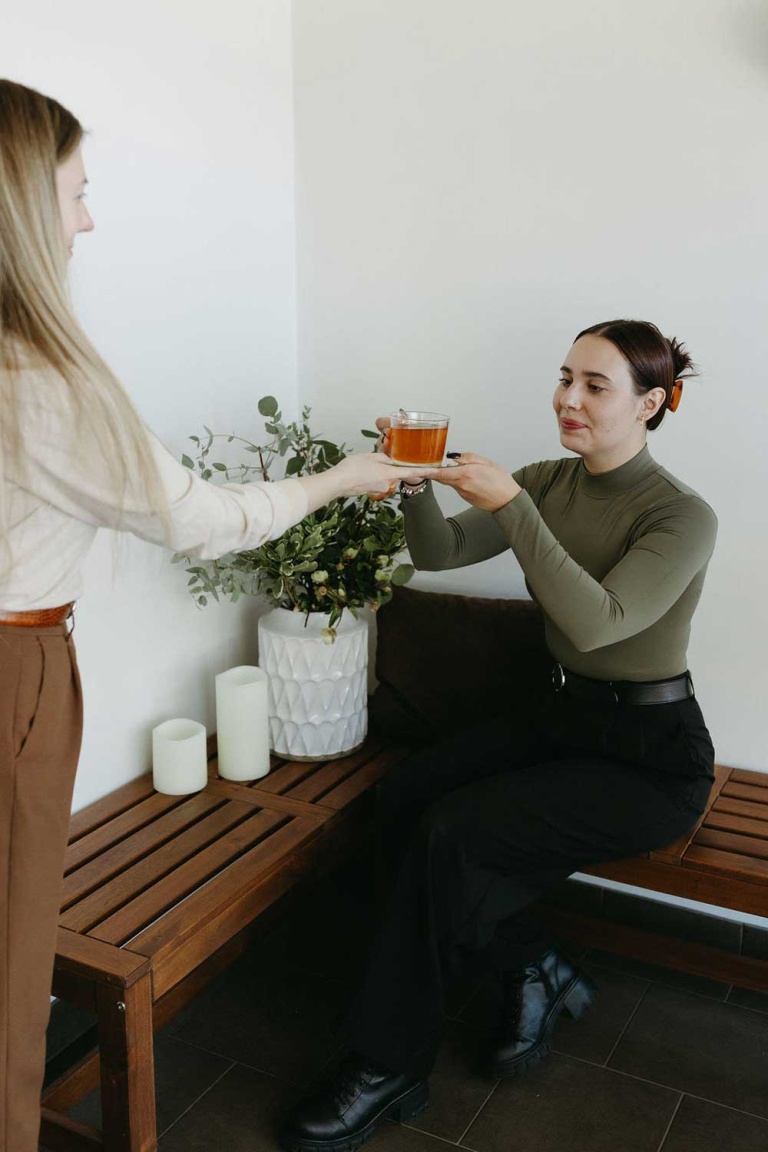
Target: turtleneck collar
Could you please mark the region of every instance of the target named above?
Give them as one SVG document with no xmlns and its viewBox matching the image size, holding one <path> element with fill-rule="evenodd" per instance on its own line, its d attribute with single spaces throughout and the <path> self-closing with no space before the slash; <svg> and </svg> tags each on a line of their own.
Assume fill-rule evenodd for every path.
<svg viewBox="0 0 768 1152">
<path fill-rule="evenodd" d="M 650 455 L 646 444 L 636 455 L 622 465 L 607 472 L 595 475 L 588 472 L 582 459 L 579 476 L 579 486 L 585 494 L 595 498 L 609 498 L 628 491 L 658 471 L 659 466 Z"/>
</svg>

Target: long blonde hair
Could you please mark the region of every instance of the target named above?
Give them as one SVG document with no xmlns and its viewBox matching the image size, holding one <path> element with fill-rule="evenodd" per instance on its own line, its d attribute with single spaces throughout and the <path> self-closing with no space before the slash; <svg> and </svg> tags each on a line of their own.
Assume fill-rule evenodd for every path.
<svg viewBox="0 0 768 1152">
<path fill-rule="evenodd" d="M 51 368 L 63 382 L 77 418 L 73 425 L 89 429 L 91 445 L 101 451 L 117 495 L 118 506 L 123 506 L 129 479 L 141 502 L 167 525 L 167 508 L 146 428 L 122 385 L 86 336 L 75 317 L 68 292 L 67 261 L 56 190 L 56 168 L 77 150 L 85 133 L 79 121 L 57 101 L 19 84 L 0 78 L 0 486 L 9 463 L 13 472 L 22 467 L 18 399 L 24 367 Z M 7 548 L 5 494 L 0 490 L 0 539 Z"/>
</svg>

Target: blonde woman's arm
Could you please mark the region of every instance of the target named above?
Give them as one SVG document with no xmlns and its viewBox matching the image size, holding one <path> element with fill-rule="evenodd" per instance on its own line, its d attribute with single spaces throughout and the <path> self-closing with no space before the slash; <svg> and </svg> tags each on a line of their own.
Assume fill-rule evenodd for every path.
<svg viewBox="0 0 768 1152">
<path fill-rule="evenodd" d="M 83 427 L 78 427 L 65 397 L 58 397 L 48 388 L 43 406 L 39 402 L 22 405 L 23 468 L 13 481 L 42 502 L 92 526 L 127 531 L 143 539 L 201 559 L 213 559 L 228 552 L 252 549 L 277 537 L 308 514 L 337 497 L 384 491 L 395 481 L 413 474 L 390 464 L 386 457 L 376 454 L 353 455 L 325 473 L 305 478 L 242 484 L 211 484 L 179 463 L 150 431 L 148 439 L 167 505 L 166 521 L 148 506 L 141 484 L 128 482 L 123 493 L 117 491 L 104 454 Z"/>
</svg>

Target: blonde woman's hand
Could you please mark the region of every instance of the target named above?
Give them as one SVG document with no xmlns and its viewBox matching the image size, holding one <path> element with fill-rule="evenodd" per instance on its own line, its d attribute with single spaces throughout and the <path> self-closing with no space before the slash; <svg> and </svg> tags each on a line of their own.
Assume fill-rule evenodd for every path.
<svg viewBox="0 0 768 1152">
<path fill-rule="evenodd" d="M 309 512 L 315 511 L 336 497 L 349 497 L 367 494 L 382 496 L 393 492 L 401 479 L 415 484 L 423 477 L 425 469 L 411 469 L 392 465 L 388 457 L 380 452 L 368 454 L 352 454 L 327 471 L 309 476 L 297 478 L 306 492 Z"/>
<path fill-rule="evenodd" d="M 340 484 L 344 486 L 339 495 L 353 496 L 369 493 L 385 493 L 402 480 L 417 483 L 422 477 L 424 470 L 406 468 L 393 465 L 387 455 L 378 451 L 373 453 L 355 454 L 348 456 L 332 469 L 337 475 Z"/>
<path fill-rule="evenodd" d="M 455 489 L 464 500 L 475 507 L 491 512 L 497 511 L 519 494 L 521 488 L 506 469 L 494 462 L 473 453 L 462 453 L 455 457 L 457 466 L 424 470 L 422 475 L 436 482 Z"/>
</svg>

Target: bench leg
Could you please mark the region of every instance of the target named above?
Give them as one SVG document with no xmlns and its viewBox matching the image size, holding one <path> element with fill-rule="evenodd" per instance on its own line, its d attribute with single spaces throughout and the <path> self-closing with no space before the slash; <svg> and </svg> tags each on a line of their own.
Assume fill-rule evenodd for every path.
<svg viewBox="0 0 768 1152">
<path fill-rule="evenodd" d="M 104 1147 L 111 1152 L 156 1152 L 157 1141 L 154 1071 L 151 975 L 149 973 L 125 989 L 101 983 L 97 989 L 97 1003 Z"/>
</svg>

